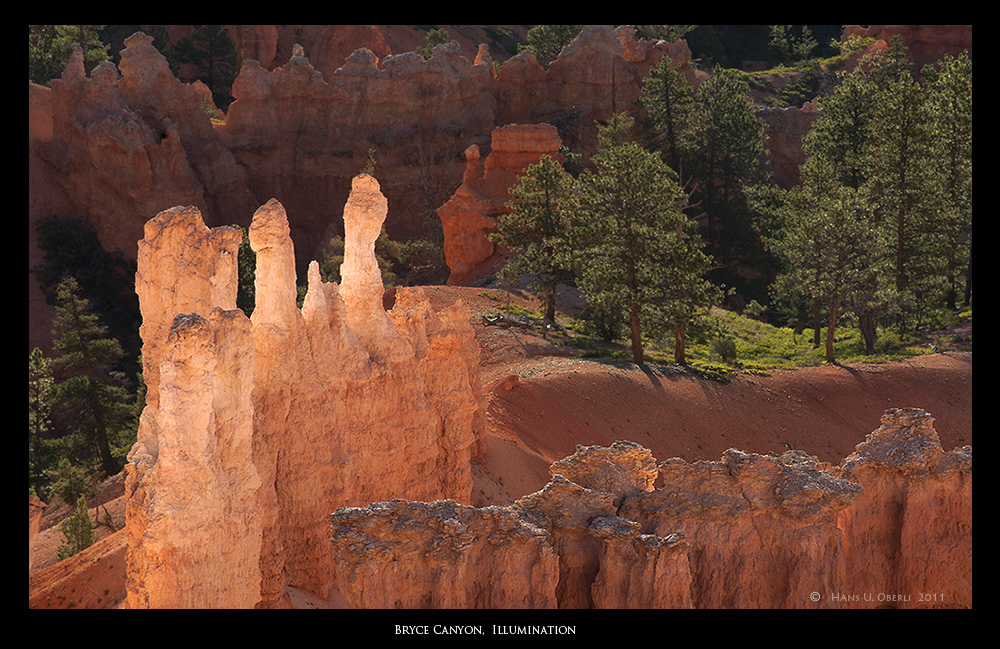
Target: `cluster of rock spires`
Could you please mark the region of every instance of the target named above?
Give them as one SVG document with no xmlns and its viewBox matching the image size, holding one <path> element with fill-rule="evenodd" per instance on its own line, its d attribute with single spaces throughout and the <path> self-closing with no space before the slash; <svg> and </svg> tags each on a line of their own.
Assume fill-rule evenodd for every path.
<svg viewBox="0 0 1000 649">
<path fill-rule="evenodd" d="M 293 249 L 283 206 L 273 199 L 256 211 L 248 234 L 256 256 L 256 303 L 250 319 L 236 307 L 238 228 L 205 226 L 196 207 L 168 209 L 149 222 L 140 245 L 136 286 L 142 311 L 143 369 L 148 389 L 138 437 L 127 465 L 128 607 L 244 607 L 281 605 L 286 584 L 326 596 L 334 583 L 326 517 L 339 506 L 364 504 L 390 497 L 472 499 L 471 465 L 484 415 L 479 374 L 479 353 L 467 309 L 460 303 L 436 313 L 417 289 L 397 291 L 394 309 L 387 313 L 382 306 L 383 289 L 373 247 L 386 214 L 386 202 L 372 176 L 358 176 L 344 212 L 347 247 L 339 285 L 322 282 L 315 262 L 310 266 L 308 292 L 301 310 L 297 307 Z"/>
<path fill-rule="evenodd" d="M 300 279 L 331 237 L 343 234 L 339 221 L 330 219 L 329 205 L 343 205 L 351 189 L 351 180 L 373 157 L 390 210 L 389 235 L 400 240 L 426 236 L 438 210 L 462 182 L 469 146 L 488 152 L 494 129 L 516 124 L 558 127 L 572 149 L 589 156 L 596 138 L 596 121 L 633 106 L 650 67 L 665 56 L 693 79 L 686 43 L 635 42 L 628 31 L 589 25 L 557 61 L 545 68 L 527 51 L 496 66 L 484 48 L 473 62 L 461 54 L 455 42 L 437 46 L 429 60 L 414 52 L 391 54 L 362 47 L 335 64 L 327 62 L 326 49 L 315 43 L 314 61 L 299 50 L 283 65 L 271 68 L 246 58 L 231 90 L 234 97 L 223 122 L 212 122 L 208 113 L 214 106 L 205 84 L 179 82 L 149 36 L 140 32 L 126 39 L 119 65 L 102 63 L 88 76 L 79 50 L 60 79 L 53 79 L 49 88 L 29 84 L 30 147 L 36 168 L 31 172 L 40 211 L 83 215 L 94 225 L 104 248 L 132 257 L 146 220 L 175 205 L 196 205 L 209 226 L 236 224 L 246 227 L 252 211 L 272 197 L 280 200 L 291 216 L 289 226 L 297 250 L 296 269 Z M 507 137 L 507 151 L 517 151 L 517 142 Z M 534 152 L 536 137 L 524 151 Z"/>
<path fill-rule="evenodd" d="M 233 223 L 246 227 L 255 208 L 275 197 L 287 208 L 299 280 L 305 280 L 309 260 L 320 258 L 331 237 L 343 234 L 339 220 L 330 218 L 329 205 L 343 205 L 351 189 L 351 179 L 374 158 L 390 210 L 387 232 L 397 241 L 425 237 L 441 223 L 452 284 L 467 278 L 495 252 L 483 234 L 508 199 L 502 180 L 489 180 L 490 169 L 472 169 L 480 156 L 500 168 L 526 154 L 535 158 L 550 151 L 547 129 L 555 129 L 560 143 L 585 159 L 595 150 L 596 125 L 619 111 L 633 110 L 651 66 L 667 59 L 693 85 L 706 75 L 694 71 L 687 42 L 637 41 L 630 26 L 587 25 L 546 69 L 529 50 L 496 64 L 483 46 L 473 61 L 461 54 L 456 42 L 437 46 L 428 60 L 414 52 L 391 54 L 377 26 L 326 26 L 310 46 L 309 58 L 299 47 L 286 62 L 275 61 L 277 26 L 245 26 L 244 58 L 224 121 L 212 121 L 213 102 L 210 90 L 201 82 L 181 83 L 147 34 L 139 32 L 126 39 L 118 65 L 105 61 L 87 75 L 81 49 L 75 53 L 62 76 L 45 87 L 29 83 L 29 213 L 31 220 L 77 215 L 95 227 L 102 247 L 132 260 L 146 220 L 175 205 L 195 205 L 210 228 Z M 776 181 L 784 186 L 796 185 L 803 156 L 801 140 L 819 114 L 813 104 L 800 108 L 762 109 Z M 971 48 L 971 27 L 872 26 L 857 33 L 881 40 L 900 33 L 919 60 Z M 48 326 L 31 327 L 29 345 L 47 348 Z M 30 314 L 45 313 L 40 291 L 29 282 Z"/>
<path fill-rule="evenodd" d="M 929 414 L 917 409 L 892 409 L 885 413 L 880 427 L 836 468 L 796 450 L 777 457 L 728 450 L 720 461 L 689 463 L 677 457 L 658 464 L 647 449 L 628 441 L 606 447 L 579 447 L 575 454 L 550 466 L 550 484 L 506 507 L 473 508 L 450 500 L 427 503 L 397 500 L 339 509 L 330 518 L 338 588 L 350 606 L 370 608 L 930 608 L 972 608 L 971 447 L 943 452 Z"/>
</svg>

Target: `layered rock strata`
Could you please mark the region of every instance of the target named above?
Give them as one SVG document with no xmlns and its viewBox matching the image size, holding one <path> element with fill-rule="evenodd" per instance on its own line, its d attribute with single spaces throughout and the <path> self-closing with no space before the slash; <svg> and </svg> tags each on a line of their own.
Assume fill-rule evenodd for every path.
<svg viewBox="0 0 1000 649">
<path fill-rule="evenodd" d="M 730 449 L 720 461 L 688 463 L 676 457 L 657 464 L 648 450 L 628 441 L 607 447 L 578 447 L 576 454 L 552 465 L 549 485 L 507 507 L 461 508 L 447 502 L 415 503 L 398 500 L 336 511 L 331 517 L 331 535 L 340 591 L 352 607 L 511 605 L 574 608 L 971 608 L 971 446 L 944 453 L 927 413 L 917 409 L 892 410 L 885 413 L 882 423 L 840 466 L 827 465 L 798 450 L 766 457 Z M 472 598 L 452 591 L 468 592 L 470 563 L 488 565 Z M 380 586 L 374 577 L 387 569 L 393 577 Z M 510 530 L 509 537 L 497 538 L 496 529 Z M 503 586 L 494 579 L 502 564 Z M 514 554 L 523 558 L 520 563 L 508 563 Z M 559 560 L 539 560 L 550 553 Z M 492 551 L 492 563 L 482 557 Z"/>
<path fill-rule="evenodd" d="M 256 255 L 255 306 L 250 319 L 236 308 L 238 229 L 206 227 L 195 208 L 170 209 L 149 222 L 140 250 L 137 284 L 143 316 L 144 367 L 150 392 L 128 468 L 129 607 L 280 606 L 288 584 L 324 597 L 335 584 L 326 517 L 337 508 L 390 498 L 471 500 L 471 462 L 484 420 L 477 349 L 467 310 L 459 303 L 435 313 L 418 289 L 400 292 L 393 312 L 384 312 L 373 243 L 386 216 L 386 203 L 373 177 L 359 176 L 344 212 L 348 246 L 340 285 L 322 282 L 315 262 L 309 268 L 309 289 L 301 309 L 296 306 L 294 250 L 284 207 L 274 199 L 256 210 L 248 234 Z"/>
</svg>

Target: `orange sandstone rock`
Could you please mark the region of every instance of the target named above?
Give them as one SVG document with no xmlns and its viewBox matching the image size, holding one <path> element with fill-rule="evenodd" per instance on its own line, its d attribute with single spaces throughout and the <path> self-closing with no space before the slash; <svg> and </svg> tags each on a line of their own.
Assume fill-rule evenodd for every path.
<svg viewBox="0 0 1000 649">
<path fill-rule="evenodd" d="M 479 146 L 470 146 L 466 151 L 466 168 L 462 184 L 448 201 L 437 210 L 443 228 L 445 259 L 451 271 L 448 283 L 460 284 L 476 278 L 477 274 L 490 267 L 497 247 L 486 238 L 488 234 L 496 231 L 496 218 L 510 211 L 505 204 L 510 200 L 509 190 L 517 183 L 525 168 L 536 163 L 544 155 L 562 158 L 557 154 L 562 142 L 557 129 L 550 124 L 511 124 L 493 130 L 491 152 L 481 164 Z"/>
<path fill-rule="evenodd" d="M 342 508 L 331 515 L 332 552 L 337 558 L 337 573 L 340 591 L 352 608 L 555 608 L 559 558 L 554 552 L 547 533 L 513 511 L 503 508 L 475 508 L 449 500 L 427 503 L 394 500 L 372 504 L 362 508 Z"/>
<path fill-rule="evenodd" d="M 864 492 L 851 507 L 840 512 L 838 523 L 845 533 L 845 553 L 851 570 L 840 594 L 858 596 L 852 604 L 859 608 L 891 607 L 896 608 L 972 608 L 972 447 L 967 446 L 946 452 L 942 449 L 930 415 L 921 409 L 890 409 L 883 417 L 881 424 L 840 466 L 845 475 L 862 485 Z"/>
<path fill-rule="evenodd" d="M 213 309 L 208 319 L 196 314 L 178 314 L 168 336 L 161 371 L 159 407 L 146 406 L 141 425 L 156 428 L 155 436 L 146 431 L 131 453 L 126 482 L 127 493 L 126 528 L 129 539 L 126 608 L 249 608 L 260 600 L 260 551 L 261 527 L 257 491 L 262 483 L 252 460 L 253 414 L 252 405 L 253 365 L 244 361 L 252 354 L 250 322 L 242 312 Z"/>
<path fill-rule="evenodd" d="M 147 238 L 141 243 L 137 284 L 143 315 L 144 362 L 153 381 L 128 469 L 129 607 L 285 607 L 284 588 L 291 585 L 325 598 L 335 584 L 334 560 L 330 553 L 327 515 L 341 506 L 357 506 L 388 498 L 472 500 L 471 462 L 485 418 L 476 345 L 468 310 L 458 303 L 436 314 L 420 294 L 400 291 L 391 317 L 384 311 L 373 245 L 385 216 L 386 202 L 373 178 L 362 175 L 345 211 L 347 248 L 341 286 L 322 282 L 315 262 L 309 267 L 309 290 L 301 311 L 296 305 L 294 250 L 284 205 L 273 199 L 256 211 L 249 229 L 250 244 L 257 254 L 255 307 L 251 319 L 235 309 L 236 254 L 241 236 L 235 228 L 207 229 L 195 208 L 176 208 L 147 223 Z M 224 547 L 213 548 L 211 539 L 222 540 Z"/>
<path fill-rule="evenodd" d="M 656 466 L 648 450 L 627 441 L 607 447 L 579 447 L 575 454 L 550 466 L 551 482 L 507 507 L 456 508 L 454 504 L 395 501 L 336 511 L 331 518 L 335 561 L 342 592 L 353 607 L 437 607 L 502 605 L 509 593 L 518 592 L 518 602 L 550 605 L 552 582 L 558 608 L 762 608 L 971 607 L 971 447 L 943 453 L 927 413 L 915 409 L 887 411 L 881 426 L 837 468 L 797 450 L 778 457 L 728 450 L 720 461 L 690 463 L 675 457 Z M 492 550 L 493 562 L 484 567 L 475 597 L 468 597 L 471 566 L 497 539 L 496 527 L 482 521 L 499 521 L 518 544 L 531 529 L 528 559 L 503 570 L 503 588 L 497 591 L 497 564 L 506 561 L 514 540 Z M 536 560 L 549 551 L 559 558 L 557 562 Z M 389 574 L 386 585 L 377 583 L 382 570 Z"/>
</svg>

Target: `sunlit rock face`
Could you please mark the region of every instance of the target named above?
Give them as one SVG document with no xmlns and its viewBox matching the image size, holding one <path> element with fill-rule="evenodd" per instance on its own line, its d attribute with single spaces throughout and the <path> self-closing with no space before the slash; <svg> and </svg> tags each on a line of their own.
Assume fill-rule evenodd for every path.
<svg viewBox="0 0 1000 649">
<path fill-rule="evenodd" d="M 315 262 L 308 268 L 309 289 L 301 309 L 296 304 L 294 252 L 284 205 L 272 199 L 255 212 L 247 236 L 256 255 L 255 306 L 250 319 L 236 308 L 238 229 L 205 227 L 197 208 L 172 208 L 149 222 L 140 248 L 137 287 L 143 312 L 144 371 L 151 380 L 138 441 L 129 457 L 129 607 L 283 606 L 285 586 L 296 586 L 325 597 L 335 584 L 328 529 L 330 511 L 389 498 L 472 500 L 471 462 L 485 417 L 479 377 L 479 355 L 468 312 L 460 302 L 436 313 L 418 290 L 401 291 L 390 314 L 384 311 L 373 247 L 387 209 L 375 178 L 360 176 L 344 213 L 347 247 L 341 285 L 322 282 Z M 213 588 L 233 595 L 211 600 Z M 240 466 L 246 475 L 229 475 Z"/>
<path fill-rule="evenodd" d="M 448 283 L 460 285 L 476 279 L 485 272 L 491 272 L 496 264 L 495 255 L 509 254 L 509 251 L 498 251 L 495 245 L 488 239 L 488 235 L 497 231 L 497 219 L 509 212 L 510 189 L 515 186 L 528 166 L 535 164 L 545 155 L 561 161 L 562 157 L 558 152 L 562 142 L 556 127 L 549 124 L 512 124 L 495 129 L 492 134 L 490 154 L 482 161 L 480 148 L 473 144 L 465 151 L 466 167 L 462 183 L 448 201 L 436 211 L 441 221 L 444 239 L 444 255 L 450 271 Z"/>
</svg>

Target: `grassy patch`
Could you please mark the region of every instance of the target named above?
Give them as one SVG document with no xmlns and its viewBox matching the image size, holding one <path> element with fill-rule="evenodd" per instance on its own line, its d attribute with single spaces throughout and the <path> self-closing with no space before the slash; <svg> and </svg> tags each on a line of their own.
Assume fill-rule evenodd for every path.
<svg viewBox="0 0 1000 649">
<path fill-rule="evenodd" d="M 710 314 L 689 329 L 686 344 L 686 369 L 697 376 L 726 383 L 736 374 L 766 376 L 775 370 L 788 370 L 825 364 L 825 329 L 820 332 L 820 346 L 813 347 L 813 329 L 807 329 L 797 332 L 788 327 L 779 327 L 721 309 L 713 309 Z M 931 353 L 948 344 L 953 349 L 971 350 L 971 336 L 939 335 L 931 343 L 914 339 L 901 339 L 897 331 L 880 329 L 873 354 L 865 354 L 864 340 L 857 329 L 848 325 L 840 325 L 836 332 L 834 347 L 836 362 L 842 364 L 859 362 L 883 363 Z M 566 329 L 574 331 L 574 336 L 556 337 L 553 342 L 582 350 L 581 357 L 631 360 L 631 352 L 624 340 L 608 344 L 580 332 L 585 329 L 568 322 Z M 673 364 L 673 339 L 667 340 L 645 340 L 646 357 L 652 363 Z M 940 324 L 953 326 L 965 319 L 971 320 L 971 313 L 957 314 L 948 322 Z"/>
</svg>

